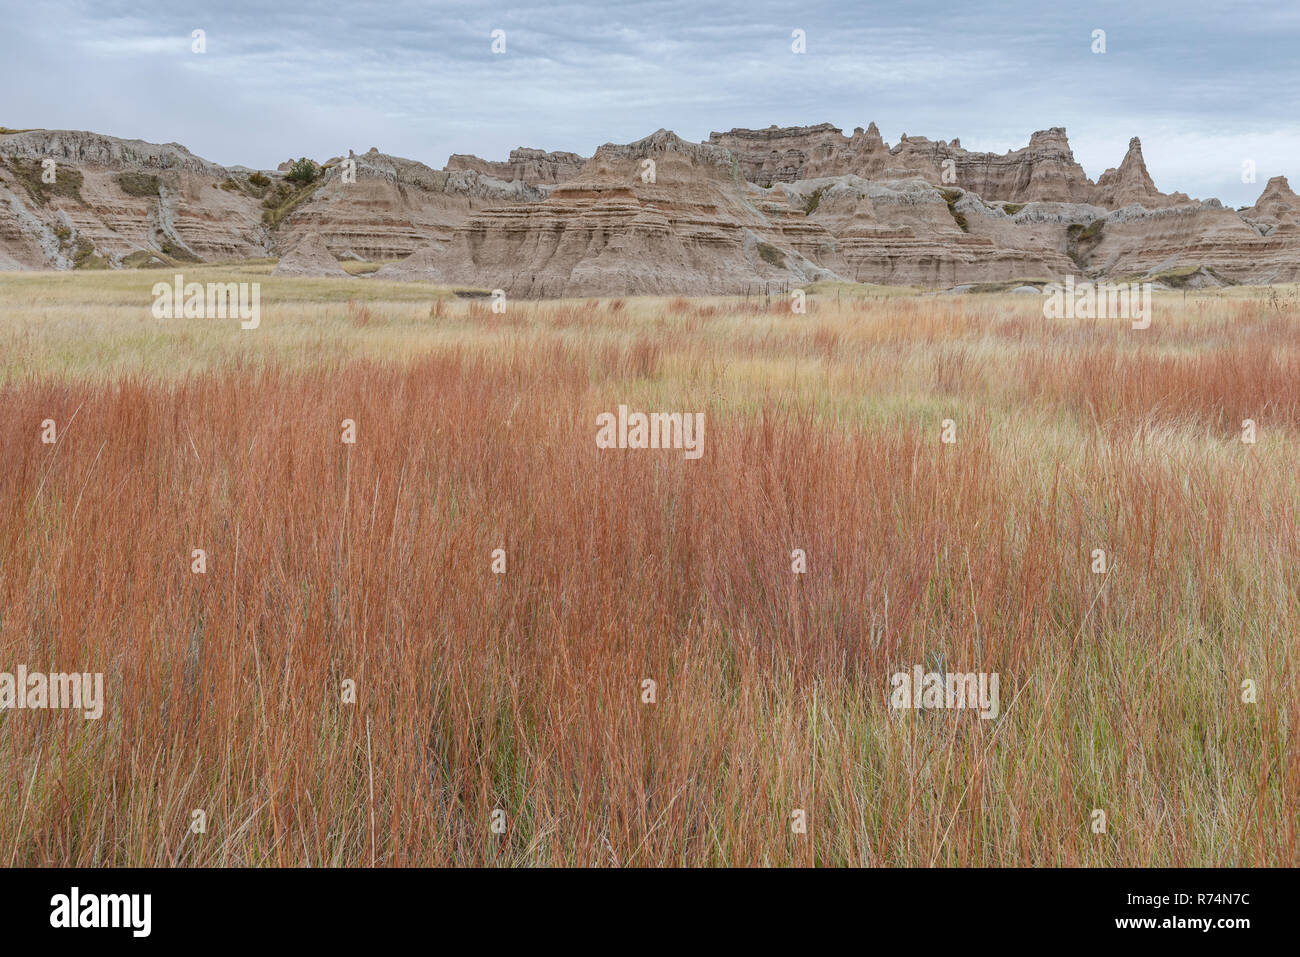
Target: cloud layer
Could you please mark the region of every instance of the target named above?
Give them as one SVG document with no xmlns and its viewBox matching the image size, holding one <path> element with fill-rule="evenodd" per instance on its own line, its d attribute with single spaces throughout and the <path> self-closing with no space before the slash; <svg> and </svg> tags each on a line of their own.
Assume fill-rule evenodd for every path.
<svg viewBox="0 0 1300 957">
<path fill-rule="evenodd" d="M 453 151 L 499 159 L 518 144 L 590 154 L 600 142 L 628 142 L 664 126 L 694 141 L 733 126 L 801 125 L 829 121 L 848 130 L 875 121 L 891 144 L 903 133 L 960 140 L 967 149 L 1005 150 L 1023 146 L 1036 128 L 1067 126 L 1076 157 L 1093 178 L 1122 159 L 1130 136 L 1139 135 L 1156 186 L 1240 206 L 1253 202 L 1270 174 L 1300 174 L 1300 73 L 1294 66 L 1300 11 L 1291 0 L 1269 0 L 1196 11 L 1179 2 L 1097 2 L 1046 11 L 1039 0 L 993 0 L 975 4 L 921 0 L 865 4 L 635 0 L 614 5 L 574 2 L 359 2 L 294 12 L 244 0 L 185 9 L 169 2 L 57 2 L 11 10 L 0 43 L 0 75 L 11 98 L 0 107 L 2 125 L 85 129 L 155 141 L 176 141 L 219 163 L 271 167 L 292 155 L 329 156 L 373 146 L 440 166 Z M 1257 164 L 1258 183 L 1242 184 L 1242 162 Z M 795 28 L 806 32 L 807 53 L 790 51 Z M 190 50 L 194 29 L 206 31 L 206 53 Z M 492 53 L 492 31 L 505 30 L 505 54 Z M 1106 33 L 1106 54 L 1091 52 L 1096 29 Z"/>
</svg>

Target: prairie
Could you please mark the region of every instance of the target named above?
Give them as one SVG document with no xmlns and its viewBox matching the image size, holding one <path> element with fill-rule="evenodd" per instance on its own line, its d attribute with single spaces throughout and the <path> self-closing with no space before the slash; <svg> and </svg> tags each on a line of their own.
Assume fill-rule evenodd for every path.
<svg viewBox="0 0 1300 957">
<path fill-rule="evenodd" d="M 1300 865 L 1300 678 L 1300 292 L 1292 288 L 1156 294 L 1150 329 L 1107 320 L 1046 320 L 1036 295 L 939 296 L 872 287 L 814 288 L 803 315 L 778 298 L 511 301 L 503 314 L 447 289 L 364 279 L 277 279 L 256 265 L 186 268 L 186 279 L 263 282 L 261 327 L 245 332 L 235 320 L 154 320 L 148 290 L 170 271 L 0 275 L 0 668 L 104 673 L 104 717 L 66 710 L 0 710 L 0 856 L 11 865 L 1147 866 Z M 596 447 L 596 416 L 619 407 L 705 413 L 704 453 Z M 1000 675 L 1001 713 L 890 707 L 890 677 L 914 668 Z"/>
</svg>

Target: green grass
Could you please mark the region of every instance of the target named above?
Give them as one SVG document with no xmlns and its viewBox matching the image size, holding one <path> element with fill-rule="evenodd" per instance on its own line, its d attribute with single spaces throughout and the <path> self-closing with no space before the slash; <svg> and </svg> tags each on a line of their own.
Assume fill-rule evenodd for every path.
<svg viewBox="0 0 1300 957">
<path fill-rule="evenodd" d="M 139 172 L 121 172 L 115 178 L 117 184 L 127 195 L 145 198 L 157 198 L 160 193 L 160 181 L 158 176 Z"/>
<path fill-rule="evenodd" d="M 73 167 L 62 165 L 55 165 L 55 183 L 47 183 L 42 180 L 46 169 L 40 160 L 11 157 L 5 160 L 5 165 L 14 175 L 29 194 L 38 204 L 45 205 L 53 197 L 69 198 L 84 202 L 79 192 L 84 180 L 82 173 Z"/>
<path fill-rule="evenodd" d="M 122 257 L 122 265 L 129 269 L 136 269 L 156 267 L 174 267 L 180 263 L 163 253 L 150 250 L 138 250 Z"/>
<path fill-rule="evenodd" d="M 761 241 L 757 243 L 757 250 L 760 257 L 766 262 L 774 266 L 783 266 L 785 262 L 785 257 L 783 253 L 773 245 Z"/>
<path fill-rule="evenodd" d="M 1161 282 L 1175 289 L 1187 287 L 1191 279 L 1203 271 L 1226 286 L 1237 285 L 1236 281 L 1229 278 L 1213 267 L 1205 266 L 1199 263 L 1194 265 L 1175 267 L 1150 275 L 1144 275 L 1132 281 Z"/>
<path fill-rule="evenodd" d="M 944 200 L 953 219 L 962 232 L 969 232 L 969 225 L 965 215 L 956 209 L 955 204 L 959 201 L 963 194 L 962 190 L 935 187 Z"/>
<path fill-rule="evenodd" d="M 1099 218 L 1086 225 L 1081 223 L 1072 224 L 1067 227 L 1067 235 L 1080 242 L 1086 242 L 1100 237 L 1104 229 L 1104 218 Z"/>
<path fill-rule="evenodd" d="M 1091 253 L 1101 241 L 1104 228 L 1104 219 L 1099 218 L 1088 224 L 1077 223 L 1069 225 L 1066 230 L 1067 242 L 1067 255 L 1082 269 L 1087 267 Z"/>
<path fill-rule="evenodd" d="M 315 183 L 309 183 L 295 190 L 286 183 L 281 183 L 264 201 L 265 210 L 262 221 L 273 230 L 284 222 L 295 210 L 309 199 L 320 186 Z"/>
<path fill-rule="evenodd" d="M 973 294 L 998 294 L 1005 293 L 1022 286 L 1030 286 L 1041 287 L 1053 281 L 1045 278 L 1031 278 L 1027 279 L 1020 279 L 972 284 L 968 291 Z"/>
<path fill-rule="evenodd" d="M 159 241 L 163 252 L 174 261 L 181 263 L 197 263 L 202 261 L 200 258 L 169 237 L 165 236 Z"/>
<path fill-rule="evenodd" d="M 103 257 L 95 253 L 93 243 L 82 236 L 77 243 L 73 257 L 74 269 L 100 270 L 109 268 L 107 260 Z"/>
<path fill-rule="evenodd" d="M 827 187 L 818 187 L 812 193 L 807 200 L 804 207 L 804 211 L 806 215 L 812 215 L 819 206 L 822 197 Z"/>
</svg>

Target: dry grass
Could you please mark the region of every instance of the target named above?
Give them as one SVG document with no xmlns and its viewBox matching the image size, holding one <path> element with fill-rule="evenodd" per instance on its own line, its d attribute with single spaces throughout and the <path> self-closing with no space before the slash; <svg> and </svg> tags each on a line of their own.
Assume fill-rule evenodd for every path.
<svg viewBox="0 0 1300 957">
<path fill-rule="evenodd" d="M 622 300 L 511 304 L 504 314 L 427 289 L 357 280 L 265 282 L 262 327 L 243 333 L 234 321 L 149 319 L 148 276 L 0 277 L 0 668 L 104 671 L 108 705 L 100 722 L 57 711 L 0 712 L 0 853 L 9 864 L 346 865 L 485 864 L 674 865 L 1293 865 L 1300 863 L 1297 642 L 1300 625 L 1300 315 L 1246 294 L 1158 297 L 1151 330 L 1093 321 L 1048 323 L 1024 297 L 820 296 L 801 317 L 761 300 Z M 889 710 L 888 676 L 913 665 L 1001 674 L 1001 717 Z M 705 455 L 596 449 L 594 416 L 618 406 L 707 413 Z M 1239 441 L 1240 419 L 1258 421 L 1258 444 Z M 956 420 L 957 444 L 939 442 L 940 419 Z M 791 549 L 807 551 L 808 574 L 791 574 Z M 808 834 L 790 833 L 793 809 L 807 809 Z M 193 548 L 207 550 L 207 574 L 190 573 Z M 1109 574 L 1089 570 L 1096 547 L 1108 551 Z M 657 681 L 658 703 L 641 704 L 642 679 Z M 357 445 L 340 442 L 341 420 L 357 422 Z M 38 439 L 45 418 L 61 429 L 55 446 Z M 1091 809 L 1107 810 L 1107 833 L 1090 831 Z M 1259 685 L 1258 704 L 1241 703 L 1245 677 Z M 508 815 L 504 836 L 488 829 L 495 808 Z M 189 832 L 197 808 L 207 811 L 207 834 Z M 356 681 L 357 704 L 341 703 L 343 680 Z M 506 574 L 491 572 L 493 549 L 506 550 Z"/>
</svg>

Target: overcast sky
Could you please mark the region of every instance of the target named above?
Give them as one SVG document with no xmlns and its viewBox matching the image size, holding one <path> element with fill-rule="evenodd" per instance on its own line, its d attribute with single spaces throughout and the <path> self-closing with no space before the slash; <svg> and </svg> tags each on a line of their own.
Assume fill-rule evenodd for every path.
<svg viewBox="0 0 1300 957">
<path fill-rule="evenodd" d="M 1139 135 L 1156 186 L 1238 206 L 1252 203 L 1272 174 L 1300 175 L 1300 7 L 1298 0 L 1068 2 L 1048 11 L 1049 0 L 777 2 L 762 0 L 623 0 L 619 2 L 387 2 L 312 3 L 79 0 L 0 0 L 0 126 L 83 129 L 158 142 L 177 142 L 220 164 L 271 168 L 292 155 L 320 159 L 372 146 L 440 168 L 453 151 L 500 159 L 518 145 L 590 154 L 602 142 L 629 142 L 664 126 L 697 141 L 713 130 L 831 122 L 849 132 L 874 120 L 891 146 L 904 133 L 960 141 L 968 149 L 1003 151 L 1025 145 L 1032 130 L 1066 126 L 1076 158 L 1093 179 L 1123 158 L 1130 136 Z M 795 28 L 806 32 L 806 54 L 790 50 Z M 206 32 L 206 53 L 191 52 L 194 29 Z M 491 52 L 493 30 L 505 30 L 505 54 Z M 1257 183 L 1242 183 L 1242 162 L 1257 166 Z M 1091 52 L 1096 29 L 1105 30 L 1106 53 Z"/>
</svg>

